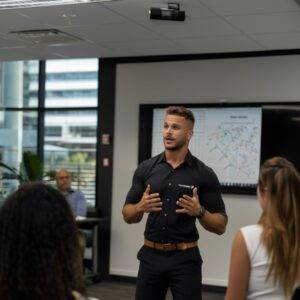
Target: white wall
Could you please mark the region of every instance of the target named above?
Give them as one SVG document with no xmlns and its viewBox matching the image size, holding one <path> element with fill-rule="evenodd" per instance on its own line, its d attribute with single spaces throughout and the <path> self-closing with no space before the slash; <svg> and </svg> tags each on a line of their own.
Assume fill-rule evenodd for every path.
<svg viewBox="0 0 300 300">
<path fill-rule="evenodd" d="M 168 103 L 186 103 L 217 102 L 221 99 L 226 99 L 231 102 L 280 101 L 300 101 L 300 56 L 294 56 L 284 56 L 253 58 L 227 59 L 156 63 L 122 64 L 117 67 L 114 151 L 112 222 L 111 249 L 110 258 L 110 274 L 129 276 L 136 276 L 138 268 L 136 254 L 143 241 L 144 219 L 141 224 L 128 225 L 123 222 L 121 211 L 126 194 L 130 186 L 133 173 L 137 166 L 138 152 L 138 132 L 139 104 Z M 223 195 L 229 218 L 228 230 L 222 237 L 200 230 L 199 247 L 204 260 L 203 271 L 203 282 L 207 284 L 226 286 L 232 240 L 239 227 L 256 222 L 261 212 L 255 196 Z"/>
</svg>

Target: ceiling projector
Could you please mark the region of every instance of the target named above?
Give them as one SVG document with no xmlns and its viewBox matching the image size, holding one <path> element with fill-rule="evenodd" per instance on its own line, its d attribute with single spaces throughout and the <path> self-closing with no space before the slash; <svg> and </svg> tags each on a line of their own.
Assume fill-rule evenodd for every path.
<svg viewBox="0 0 300 300">
<path fill-rule="evenodd" d="M 180 11 L 180 4 L 178 3 L 168 3 L 168 7 L 166 8 L 160 8 L 154 7 L 150 8 L 149 15 L 150 13 L 150 19 L 166 20 L 177 21 L 184 21 L 185 19 L 185 11 Z"/>
</svg>

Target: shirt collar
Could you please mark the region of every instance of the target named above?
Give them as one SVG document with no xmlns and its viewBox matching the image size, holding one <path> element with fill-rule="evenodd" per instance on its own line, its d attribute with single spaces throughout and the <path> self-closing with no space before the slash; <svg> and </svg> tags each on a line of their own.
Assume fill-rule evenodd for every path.
<svg viewBox="0 0 300 300">
<path fill-rule="evenodd" d="M 187 165 L 192 166 L 193 162 L 193 157 L 190 151 L 188 151 L 187 156 L 186 154 L 185 161 L 189 164 Z"/>
<path fill-rule="evenodd" d="M 158 158 L 157 163 L 161 163 L 166 161 L 165 157 L 165 153 L 163 152 L 161 153 L 160 153 Z"/>
<path fill-rule="evenodd" d="M 192 166 L 193 161 L 193 157 L 191 153 L 190 152 L 189 150 L 188 152 L 183 163 L 187 163 L 190 166 Z M 159 157 L 157 162 L 159 163 L 166 162 L 165 152 L 161 152 L 163 153 L 159 154 Z"/>
</svg>

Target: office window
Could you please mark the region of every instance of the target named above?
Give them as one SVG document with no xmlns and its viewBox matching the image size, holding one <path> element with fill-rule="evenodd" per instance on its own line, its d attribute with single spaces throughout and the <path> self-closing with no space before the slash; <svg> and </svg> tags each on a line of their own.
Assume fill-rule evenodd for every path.
<svg viewBox="0 0 300 300">
<path fill-rule="evenodd" d="M 61 90 L 51 91 L 47 92 L 48 101 L 50 97 L 50 99 L 65 98 L 72 98 L 74 104 L 76 104 L 74 98 L 93 98 L 97 97 L 97 90 L 95 89 L 90 89 L 86 90 Z"/>
<path fill-rule="evenodd" d="M 37 96 L 38 86 L 39 61 L 11 61 L 9 62 L 0 62 L 0 161 L 20 171 L 20 165 L 22 161 L 22 156 L 24 151 L 28 151 L 37 152 L 37 123 L 38 115 L 37 110 L 38 100 Z M 4 169 L 0 169 L 0 203 L 12 192 L 18 187 L 19 182 L 11 176 L 10 172 Z M 34 78 L 29 74 L 35 74 Z"/>
<path fill-rule="evenodd" d="M 96 135 L 96 126 L 70 126 L 70 128 L 69 129 L 71 134 L 75 137 L 81 136 L 82 137 L 95 137 Z"/>
<path fill-rule="evenodd" d="M 37 111 L 24 111 L 0 111 L 0 160 L 9 166 L 19 170 L 22 159 L 22 155 L 24 151 L 36 152 L 37 146 Z M 18 180 L 12 179 L 9 172 L 3 169 L 0 169 L 0 202 L 9 194 L 17 188 L 19 184 Z"/>
<path fill-rule="evenodd" d="M 90 207 L 95 205 L 96 144 L 98 93 L 98 59 L 68 59 L 64 60 L 50 60 L 45 62 L 46 73 L 45 80 L 45 100 L 42 96 L 38 102 L 39 80 L 39 61 L 0 62 L 0 158 L 2 162 L 18 169 L 22 160 L 22 153 L 27 150 L 37 153 L 38 144 L 44 155 L 44 171 L 66 168 L 74 175 L 74 188 L 83 192 L 87 199 Z M 0 169 L 0 201 L 20 184 L 15 180 L 5 178 L 8 173 Z M 41 140 L 38 128 L 44 135 Z"/>
<path fill-rule="evenodd" d="M 78 107 L 97 107 L 98 99 L 98 59 L 67 59 L 65 60 L 50 60 L 46 62 L 46 96 L 45 103 L 46 108 L 55 107 L 55 108 Z"/>
<path fill-rule="evenodd" d="M 10 62 L 0 62 L 0 108 L 32 108 L 37 107 L 38 103 L 37 93 L 38 91 L 38 81 L 39 65 L 38 61 L 12 61 Z"/>
<path fill-rule="evenodd" d="M 62 135 L 62 127 L 60 126 L 49 126 L 45 127 L 45 136 L 48 137 L 61 137 Z"/>
<path fill-rule="evenodd" d="M 68 73 L 51 73 L 47 75 L 47 80 L 50 81 L 60 81 L 79 80 L 93 80 L 96 78 L 98 78 L 98 75 L 96 71 L 90 71 L 92 72 L 86 71 L 84 72 L 79 72 L 81 73 L 76 72 Z"/>
<path fill-rule="evenodd" d="M 62 168 L 69 170 L 73 176 L 73 187 L 84 194 L 90 207 L 95 205 L 96 157 L 96 144 L 97 138 L 96 133 L 97 123 L 98 85 L 98 59 L 69 59 L 67 60 L 50 60 L 46 62 L 46 80 L 45 103 L 45 125 L 44 148 L 44 160 L 46 170 L 58 170 Z"/>
<path fill-rule="evenodd" d="M 97 110 L 92 110 L 84 111 L 84 114 L 77 110 L 67 110 L 62 114 L 58 114 L 54 111 L 47 111 L 45 117 L 45 128 L 57 129 L 57 127 L 52 124 L 60 124 L 60 129 L 61 135 L 57 136 L 45 134 L 44 147 L 44 154 L 45 170 L 54 170 L 56 171 L 62 168 L 69 170 L 73 176 L 73 186 L 74 188 L 84 193 L 90 207 L 95 205 L 95 179 L 96 157 L 96 144 L 97 138 L 96 134 L 97 120 Z M 82 129 L 93 129 L 88 131 L 89 134 L 82 134 Z M 80 134 L 74 134 L 74 128 L 79 129 Z M 81 128 L 78 124 L 85 125 Z"/>
</svg>

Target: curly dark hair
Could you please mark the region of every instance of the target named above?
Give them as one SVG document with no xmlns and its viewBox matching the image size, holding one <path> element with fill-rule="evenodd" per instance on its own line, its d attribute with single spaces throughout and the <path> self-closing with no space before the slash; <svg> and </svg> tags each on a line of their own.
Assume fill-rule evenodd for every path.
<svg viewBox="0 0 300 300">
<path fill-rule="evenodd" d="M 74 300 L 72 292 L 77 291 L 85 294 L 82 272 L 82 264 L 78 238 L 78 231 L 70 208 L 64 196 L 57 190 L 42 183 L 30 183 L 22 186 L 7 199 L 0 210 L 0 299 L 13 300 Z"/>
</svg>

